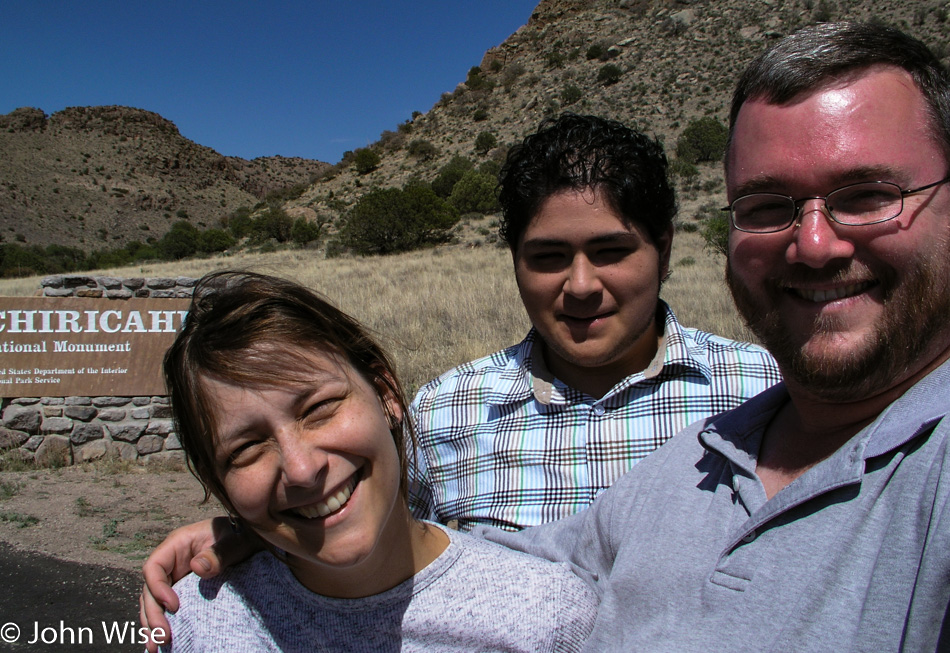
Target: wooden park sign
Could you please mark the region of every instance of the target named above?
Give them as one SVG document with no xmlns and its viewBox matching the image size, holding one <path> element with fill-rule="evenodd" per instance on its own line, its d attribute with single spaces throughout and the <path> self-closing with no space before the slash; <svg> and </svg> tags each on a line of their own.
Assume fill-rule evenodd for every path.
<svg viewBox="0 0 950 653">
<path fill-rule="evenodd" d="M 122 300 L 92 298 L 0 297 L 0 397 L 93 396 L 141 396 L 166 394 L 161 371 L 162 358 L 182 325 L 190 303 L 189 299 L 137 298 Z"/>
</svg>

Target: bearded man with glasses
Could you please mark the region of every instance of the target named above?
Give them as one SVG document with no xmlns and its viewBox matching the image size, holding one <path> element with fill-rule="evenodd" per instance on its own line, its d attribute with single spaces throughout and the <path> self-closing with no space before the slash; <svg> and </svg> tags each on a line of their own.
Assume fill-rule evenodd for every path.
<svg viewBox="0 0 950 653">
<path fill-rule="evenodd" d="M 788 37 L 754 61 L 739 81 L 732 106 L 726 176 L 731 222 L 727 278 L 740 312 L 777 361 L 785 381 L 733 410 L 690 427 L 641 462 L 580 515 L 515 534 L 483 531 L 490 539 L 589 571 L 604 592 L 596 627 L 588 643 L 589 650 L 686 651 L 950 651 L 950 361 L 950 75 L 922 43 L 896 30 L 875 24 L 820 24 Z"/>
</svg>

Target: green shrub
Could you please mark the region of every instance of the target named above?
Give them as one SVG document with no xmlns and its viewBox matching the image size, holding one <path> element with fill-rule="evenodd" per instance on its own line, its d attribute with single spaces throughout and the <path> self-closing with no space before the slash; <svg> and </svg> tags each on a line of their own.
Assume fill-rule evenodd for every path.
<svg viewBox="0 0 950 653">
<path fill-rule="evenodd" d="M 618 82 L 622 76 L 623 72 L 620 67 L 614 64 L 605 64 L 599 69 L 597 79 L 598 83 L 602 83 L 606 86 L 611 85 Z"/>
<path fill-rule="evenodd" d="M 291 230 L 291 240 L 298 245 L 305 245 L 311 242 L 318 240 L 322 234 L 324 223 L 307 221 L 304 217 L 298 217 L 293 223 Z"/>
<path fill-rule="evenodd" d="M 495 160 L 489 159 L 480 164 L 478 168 L 479 173 L 490 175 L 497 179 L 501 169 L 501 164 Z"/>
<path fill-rule="evenodd" d="M 438 149 L 434 144 L 427 140 L 420 139 L 411 140 L 407 150 L 409 155 L 424 161 L 428 161 L 438 155 Z"/>
<path fill-rule="evenodd" d="M 484 214 L 496 212 L 500 208 L 496 194 L 497 180 L 496 176 L 474 171 L 469 171 L 456 183 L 448 201 L 454 207 L 461 213 L 480 213 Z"/>
<path fill-rule="evenodd" d="M 377 168 L 381 161 L 379 154 L 369 148 L 361 148 L 354 153 L 353 162 L 356 169 L 357 173 L 361 175 L 366 174 Z"/>
<path fill-rule="evenodd" d="M 45 254 L 40 246 L 33 246 L 27 247 L 13 243 L 0 245 L 0 266 L 5 277 L 20 277 L 46 273 L 46 263 Z"/>
<path fill-rule="evenodd" d="M 698 176 L 699 171 L 695 164 L 687 162 L 677 158 L 678 159 L 672 159 L 669 163 L 669 172 L 674 175 L 676 175 L 688 181 L 693 179 Z"/>
<path fill-rule="evenodd" d="M 310 184 L 304 183 L 300 183 L 268 192 L 264 199 L 264 201 L 270 204 L 281 204 L 287 201 L 299 198 L 305 191 L 309 188 Z"/>
<path fill-rule="evenodd" d="M 386 151 L 396 151 L 400 149 L 404 146 L 407 135 L 403 132 L 394 132 L 390 130 L 383 130 L 377 142 L 378 146 L 383 148 Z"/>
<path fill-rule="evenodd" d="M 487 154 L 490 149 L 494 148 L 497 144 L 497 139 L 493 133 L 485 131 L 478 134 L 475 141 L 475 150 L 478 154 L 483 155 Z"/>
<path fill-rule="evenodd" d="M 526 70 L 523 64 L 519 63 L 514 63 L 505 67 L 505 68 L 502 74 L 502 83 L 506 91 L 511 91 L 516 81 Z"/>
<path fill-rule="evenodd" d="M 462 177 L 466 172 L 474 168 L 472 161 L 465 157 L 456 155 L 444 166 L 440 170 L 436 178 L 432 181 L 431 186 L 432 190 L 441 198 L 448 198 L 453 190 L 454 186 Z"/>
<path fill-rule="evenodd" d="M 546 65 L 550 68 L 562 68 L 566 60 L 566 56 L 561 52 L 557 50 L 553 50 L 546 53 L 544 57 Z"/>
<path fill-rule="evenodd" d="M 232 213 L 221 220 L 222 226 L 226 227 L 235 238 L 240 239 L 250 234 L 253 221 L 250 215 L 250 208 L 245 206 L 239 208 Z"/>
<path fill-rule="evenodd" d="M 51 244 L 45 247 L 44 256 L 46 260 L 46 272 L 52 273 L 71 272 L 85 269 L 87 264 L 86 255 L 81 249 L 74 247 Z"/>
<path fill-rule="evenodd" d="M 583 96 L 583 91 L 577 86 L 569 83 L 562 91 L 560 95 L 561 102 L 563 106 L 569 106 L 580 100 Z"/>
<path fill-rule="evenodd" d="M 197 246 L 199 251 L 205 253 L 212 253 L 221 252 L 233 247 L 236 243 L 236 239 L 228 232 L 224 230 L 212 228 L 202 232 L 200 232 Z"/>
<path fill-rule="evenodd" d="M 688 233 L 696 233 L 699 229 L 699 225 L 694 222 L 676 222 L 675 225 L 675 229 L 677 232 Z"/>
<path fill-rule="evenodd" d="M 332 238 L 327 242 L 325 250 L 325 257 L 328 259 L 341 257 L 346 251 L 346 247 L 343 243 L 340 238 Z"/>
<path fill-rule="evenodd" d="M 698 162 L 711 161 L 719 161 L 723 158 L 727 144 L 728 134 L 727 128 L 713 117 L 707 116 L 690 122 L 679 137 L 676 146 L 677 157 L 686 162 L 694 164 Z"/>
<path fill-rule="evenodd" d="M 132 241 L 126 245 L 124 249 L 128 254 L 132 261 L 137 262 L 156 260 L 160 258 L 158 250 L 150 244 L 144 244 L 138 241 Z M 90 265 L 90 268 L 113 267 L 113 266 Z"/>
<path fill-rule="evenodd" d="M 602 44 L 596 43 L 590 46 L 586 52 L 586 56 L 587 60 L 599 59 L 603 60 L 606 56 L 606 49 Z"/>
<path fill-rule="evenodd" d="M 827 0 L 821 0 L 813 15 L 814 22 L 829 22 L 833 20 L 835 11 L 835 5 Z"/>
<path fill-rule="evenodd" d="M 490 90 L 494 87 L 494 83 L 490 80 L 482 76 L 482 72 L 479 66 L 474 66 L 469 70 L 465 84 L 469 89 L 474 91 L 481 90 Z"/>
<path fill-rule="evenodd" d="M 705 242 L 705 249 L 712 250 L 726 256 L 728 255 L 729 221 L 728 212 L 720 211 L 709 205 L 701 208 L 697 216 L 701 221 L 700 233 Z"/>
<path fill-rule="evenodd" d="M 253 219 L 249 236 L 252 244 L 261 244 L 272 239 L 280 243 L 290 241 L 293 221 L 280 207 L 269 207 Z"/>
<path fill-rule="evenodd" d="M 195 226 L 185 220 L 181 220 L 173 224 L 171 228 L 157 243 L 157 249 L 162 260 L 179 260 L 193 256 L 198 250 L 199 231 Z"/>
<path fill-rule="evenodd" d="M 453 207 L 436 195 L 431 188 L 421 184 L 410 184 L 401 190 L 396 188 L 374 189 L 362 197 L 348 214 L 340 233 L 343 244 L 358 254 L 390 254 L 448 241 L 451 235 L 450 230 L 458 222 L 458 213 Z"/>
</svg>

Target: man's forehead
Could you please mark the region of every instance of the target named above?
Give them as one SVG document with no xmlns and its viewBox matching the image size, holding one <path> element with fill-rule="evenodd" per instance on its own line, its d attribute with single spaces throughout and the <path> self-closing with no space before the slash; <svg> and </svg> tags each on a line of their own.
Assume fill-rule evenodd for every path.
<svg viewBox="0 0 950 653">
<path fill-rule="evenodd" d="M 852 184 L 870 181 L 887 181 L 901 185 L 906 185 L 911 182 L 906 176 L 906 171 L 897 169 L 885 164 L 880 165 L 861 165 L 849 166 L 823 171 L 823 178 L 828 188 L 837 188 Z M 758 192 L 774 192 L 785 193 L 787 188 L 789 193 L 800 180 L 792 174 L 761 174 L 741 179 L 741 183 L 733 181 L 730 187 L 731 194 L 735 197 Z"/>
<path fill-rule="evenodd" d="M 538 248 L 575 246 L 579 244 L 588 246 L 593 245 L 601 245 L 615 243 L 621 243 L 633 240 L 639 240 L 643 238 L 635 227 L 630 229 L 622 229 L 592 233 L 577 233 L 565 232 L 543 236 L 532 237 L 524 239 L 522 247 L 528 250 Z"/>
<path fill-rule="evenodd" d="M 923 95 L 910 73 L 902 68 L 888 64 L 873 64 L 873 65 L 845 70 L 815 81 L 807 88 L 803 89 L 791 96 L 777 98 L 777 94 L 771 93 L 768 89 L 764 89 L 747 97 L 740 108 L 740 112 L 745 105 L 753 103 L 762 103 L 774 106 L 789 107 L 802 103 L 817 95 L 827 93 L 835 95 L 865 80 L 880 79 L 880 73 L 888 73 L 891 78 L 899 78 L 906 87 L 922 97 Z"/>
<path fill-rule="evenodd" d="M 600 189 L 585 188 L 579 190 L 567 189 L 556 192 L 546 198 L 529 220 L 526 228 L 521 237 L 522 245 L 532 243 L 542 243 L 551 244 L 557 241 L 563 242 L 596 239 L 600 240 L 624 238 L 642 231 L 643 227 L 635 221 L 623 216 L 611 200 L 609 196 Z"/>
<path fill-rule="evenodd" d="M 815 174 L 821 168 L 823 178 L 835 178 L 845 183 L 860 180 L 875 171 L 886 172 L 893 162 L 893 170 L 913 168 L 916 160 L 930 155 L 924 151 L 934 146 L 942 151 L 942 141 L 934 131 L 926 100 L 908 73 L 892 66 L 875 66 L 847 76 L 832 79 L 786 102 L 774 103 L 760 97 L 747 100 L 736 117 L 726 164 L 726 178 L 731 194 L 740 186 L 755 185 L 770 176 L 780 178 L 797 169 L 791 176 L 797 178 L 811 166 Z"/>
</svg>

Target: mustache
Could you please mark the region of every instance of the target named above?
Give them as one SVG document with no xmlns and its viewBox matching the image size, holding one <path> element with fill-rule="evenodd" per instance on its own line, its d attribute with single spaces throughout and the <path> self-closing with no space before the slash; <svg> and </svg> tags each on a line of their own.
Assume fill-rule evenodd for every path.
<svg viewBox="0 0 950 653">
<path fill-rule="evenodd" d="M 819 269 L 812 268 L 801 264 L 793 264 L 783 271 L 781 277 L 774 277 L 769 280 L 772 285 L 782 288 L 789 287 L 828 284 L 849 284 L 878 279 L 878 275 L 867 265 L 850 259 L 837 264 L 831 264 Z"/>
</svg>

